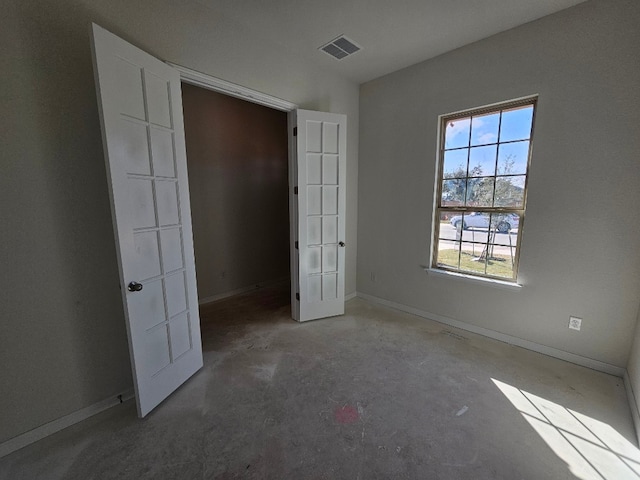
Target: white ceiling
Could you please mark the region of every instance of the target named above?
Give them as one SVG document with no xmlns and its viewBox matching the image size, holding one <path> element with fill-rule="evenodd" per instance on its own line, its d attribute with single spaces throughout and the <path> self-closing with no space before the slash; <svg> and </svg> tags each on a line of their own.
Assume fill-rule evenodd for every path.
<svg viewBox="0 0 640 480">
<path fill-rule="evenodd" d="M 304 55 L 320 68 L 333 70 L 354 81 L 361 83 L 550 14 L 580 3 L 586 0 L 315 0 L 196 0 L 219 14 L 226 16 L 252 30 L 258 39 L 297 55 Z M 340 34 L 345 35 L 363 47 L 359 53 L 338 61 L 317 49 Z"/>
</svg>

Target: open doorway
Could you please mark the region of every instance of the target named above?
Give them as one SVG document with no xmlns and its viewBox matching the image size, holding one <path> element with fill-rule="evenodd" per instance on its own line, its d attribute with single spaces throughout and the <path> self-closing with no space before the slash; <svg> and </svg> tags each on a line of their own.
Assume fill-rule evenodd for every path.
<svg viewBox="0 0 640 480">
<path fill-rule="evenodd" d="M 288 150 L 287 113 L 182 82 L 182 93 L 190 195 L 199 301 L 200 305 L 265 287 L 276 287 L 283 292 L 290 292 L 290 222 L 288 202 Z"/>
</svg>

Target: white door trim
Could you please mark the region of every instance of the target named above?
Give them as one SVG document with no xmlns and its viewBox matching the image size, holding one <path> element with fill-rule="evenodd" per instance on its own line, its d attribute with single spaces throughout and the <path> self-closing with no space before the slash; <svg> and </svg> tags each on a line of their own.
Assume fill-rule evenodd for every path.
<svg viewBox="0 0 640 480">
<path fill-rule="evenodd" d="M 181 80 L 192 85 L 198 86 L 258 104 L 279 110 L 289 112 L 296 109 L 297 105 L 282 99 L 236 84 L 212 76 L 168 61 L 166 63 L 175 69 L 179 71 Z"/>
</svg>

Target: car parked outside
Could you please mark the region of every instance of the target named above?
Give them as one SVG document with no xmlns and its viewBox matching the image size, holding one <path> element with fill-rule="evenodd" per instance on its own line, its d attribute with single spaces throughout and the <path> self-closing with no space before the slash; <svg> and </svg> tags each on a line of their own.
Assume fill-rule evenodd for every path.
<svg viewBox="0 0 640 480">
<path fill-rule="evenodd" d="M 490 215 L 486 213 L 476 212 L 472 212 L 465 215 L 464 220 L 462 215 L 453 216 L 450 220 L 451 225 L 458 229 L 468 229 L 472 228 L 485 229 L 489 229 L 489 223 Z M 508 214 L 494 214 L 494 218 L 497 215 L 499 218 L 495 226 L 498 232 L 503 233 L 507 233 L 513 229 L 517 229 L 519 224 L 519 216 L 509 212 Z"/>
</svg>

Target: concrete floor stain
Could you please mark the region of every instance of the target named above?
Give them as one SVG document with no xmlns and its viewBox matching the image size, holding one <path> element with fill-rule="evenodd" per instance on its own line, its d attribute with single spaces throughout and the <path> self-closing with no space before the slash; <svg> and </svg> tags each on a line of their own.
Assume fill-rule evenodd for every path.
<svg viewBox="0 0 640 480">
<path fill-rule="evenodd" d="M 337 422 L 341 424 L 349 424 L 357 422 L 359 419 L 359 415 L 357 409 L 350 405 L 344 405 L 346 406 L 336 408 L 334 412 L 334 416 Z"/>
</svg>

